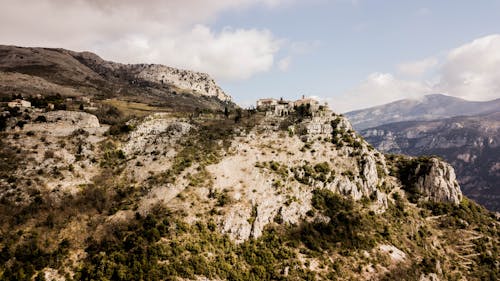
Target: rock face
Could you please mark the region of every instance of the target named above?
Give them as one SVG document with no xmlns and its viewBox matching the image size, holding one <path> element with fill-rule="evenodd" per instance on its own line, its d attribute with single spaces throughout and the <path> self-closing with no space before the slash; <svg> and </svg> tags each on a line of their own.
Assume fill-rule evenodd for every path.
<svg viewBox="0 0 500 281">
<path fill-rule="evenodd" d="M 215 97 L 223 101 L 230 101 L 231 97 L 224 93 L 224 92 L 207 73 L 203 73 L 177 69 L 161 65 L 149 65 L 140 67 L 138 67 L 143 69 L 137 75 L 138 78 L 148 81 L 164 84 L 170 84 L 182 89 L 190 89 L 194 91 L 194 93 L 202 95 L 202 96 Z M 139 66 L 131 66 L 135 68 Z"/>
<path fill-rule="evenodd" d="M 44 117 L 46 121 L 40 122 L 33 122 L 29 123 L 24 126 L 24 131 L 41 131 L 58 136 L 67 136 L 78 130 L 83 130 L 90 133 L 103 132 L 107 130 L 108 126 L 101 127 L 98 118 L 94 115 L 84 112 L 58 110 L 40 114 L 37 116 Z"/>
<path fill-rule="evenodd" d="M 417 121 L 393 123 L 361 131 L 364 138 L 378 149 L 387 153 L 406 154 L 414 156 L 425 155 L 437 155 L 442 157 L 454 167 L 459 182 L 464 194 L 491 210 L 500 211 L 500 188 L 499 184 L 500 180 L 500 113 L 491 113 L 493 114 L 465 117 L 459 117 L 430 121 Z"/>
<path fill-rule="evenodd" d="M 161 85 L 171 85 L 180 90 L 188 91 L 196 95 L 210 97 L 214 97 L 222 101 L 231 101 L 231 97 L 222 90 L 208 74 L 187 70 L 183 70 L 157 64 L 124 64 L 107 61 L 92 53 L 86 52 L 79 53 L 75 52 L 69 52 L 72 56 L 76 58 L 86 65 L 100 73 L 108 72 L 120 76 L 120 75 L 136 81 L 135 82 L 145 81 Z"/>
<path fill-rule="evenodd" d="M 421 193 L 424 200 L 427 200 L 435 202 L 447 202 L 455 204 L 459 204 L 462 198 L 462 194 L 457 181 L 453 168 L 449 164 L 432 157 L 425 166 L 421 165 L 417 166 L 415 173 L 417 177 L 415 184 L 416 189 Z M 422 173 L 421 169 L 426 171 Z"/>
<path fill-rule="evenodd" d="M 230 190 L 229 194 L 235 202 L 221 219 L 221 230 L 237 241 L 241 241 L 261 236 L 266 226 L 275 221 L 282 223 L 297 224 L 304 220 L 312 207 L 311 202 L 313 190 L 323 188 L 353 199 L 372 198 L 371 208 L 377 212 L 383 212 L 387 206 L 387 194 L 377 187 L 384 185 L 395 188 L 386 178 L 388 174 L 384 156 L 372 148 L 354 132 L 348 120 L 340 116 L 331 115 L 307 119 L 288 128 L 288 132 L 299 132 L 298 135 L 285 134 L 278 125 L 284 118 L 267 116 L 251 133 L 235 138 L 227 156 L 219 163 L 206 167 L 212 176 L 214 188 L 220 192 Z"/>
</svg>

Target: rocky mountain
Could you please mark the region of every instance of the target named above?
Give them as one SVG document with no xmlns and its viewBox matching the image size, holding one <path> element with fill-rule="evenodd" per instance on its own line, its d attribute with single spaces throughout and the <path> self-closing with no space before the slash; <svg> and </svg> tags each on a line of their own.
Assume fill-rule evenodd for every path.
<svg viewBox="0 0 500 281">
<path fill-rule="evenodd" d="M 207 75 L 155 65 L 126 65 L 105 61 L 93 54 L 56 49 L 4 47 L 0 52 L 0 280 L 422 280 L 497 280 L 499 275 L 500 219 L 463 195 L 452 165 L 436 157 L 416 157 L 381 153 L 355 132 L 348 119 L 325 108 L 304 105 L 282 116 L 273 111 L 243 110 L 235 106 Z"/>
<path fill-rule="evenodd" d="M 500 112 L 490 114 L 465 117 L 456 117 L 431 121 L 414 121 L 393 123 L 360 131 L 365 139 L 379 150 L 389 153 L 399 153 L 411 155 L 439 155 L 451 163 L 457 172 L 460 184 L 465 194 L 491 210 L 500 211 Z"/>
<path fill-rule="evenodd" d="M 114 98 L 156 105 L 181 111 L 186 110 L 192 110 L 196 108 L 219 110 L 227 106 L 234 107 L 230 97 L 207 74 L 173 68 L 161 65 L 145 64 L 124 64 L 107 61 L 92 53 L 86 52 L 77 52 L 61 49 L 39 48 L 28 48 L 0 45 L 0 96 L 9 97 L 13 95 L 33 96 L 38 94 L 45 96 L 58 94 L 67 97 L 75 97 L 84 96 L 94 99 L 105 99 Z"/>
<path fill-rule="evenodd" d="M 296 112 L 283 117 L 254 111 L 233 111 L 228 114 L 202 113 L 198 115 L 163 112 L 152 112 L 145 116 L 130 119 L 116 131 L 92 114 L 73 110 L 44 111 L 29 109 L 8 118 L 7 126 L 0 139 L 0 280 L 331 280 L 495 280 L 499 275 L 499 219 L 462 195 L 452 166 L 437 158 L 413 157 L 380 153 L 360 137 L 343 116 L 320 110 L 313 117 Z"/>
<path fill-rule="evenodd" d="M 499 111 L 500 105 L 500 99 L 485 102 L 469 101 L 454 97 L 441 94 L 424 95 L 421 99 L 405 99 L 382 105 L 360 110 L 352 111 L 344 114 L 352 123 L 355 130 L 361 130 L 385 124 L 406 121 L 418 121 L 439 119 L 457 116 L 467 116 L 485 114 Z"/>
</svg>

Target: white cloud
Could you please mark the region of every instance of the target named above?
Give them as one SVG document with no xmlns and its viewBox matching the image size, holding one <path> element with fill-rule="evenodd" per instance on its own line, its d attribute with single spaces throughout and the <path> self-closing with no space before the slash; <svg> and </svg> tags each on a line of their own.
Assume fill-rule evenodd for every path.
<svg viewBox="0 0 500 281">
<path fill-rule="evenodd" d="M 437 90 L 459 97 L 474 100 L 487 100 L 500 97 L 500 34 L 495 34 L 489 36 L 483 37 L 461 46 L 450 51 L 440 71 L 440 80 L 436 87 Z"/>
<path fill-rule="evenodd" d="M 422 75 L 434 67 L 438 64 L 438 60 L 434 57 L 430 57 L 422 60 L 410 62 L 403 63 L 398 65 L 397 67 L 399 72 L 404 75 L 411 76 L 420 76 Z"/>
<path fill-rule="evenodd" d="M 449 51 L 441 62 L 433 57 L 419 61 L 397 65 L 401 74 L 413 76 L 413 79 L 405 80 L 388 73 L 371 73 L 367 79 L 340 97 L 333 99 L 329 99 L 330 106 L 338 112 L 342 112 L 374 106 L 405 98 L 417 98 L 427 94 L 436 93 L 442 93 L 470 100 L 488 100 L 500 98 L 500 34 L 496 34 L 482 37 Z M 435 76 L 425 80 L 417 78 L 431 69 L 436 71 Z"/>
<path fill-rule="evenodd" d="M 106 59 L 129 63 L 137 62 L 160 63 L 173 66 L 207 72 L 219 79 L 245 79 L 257 73 L 270 70 L 274 63 L 274 57 L 280 48 L 280 41 L 270 31 L 263 29 L 248 29 L 228 28 L 218 31 L 212 30 L 208 24 L 215 19 L 220 12 L 232 9 L 243 9 L 258 5 L 271 8 L 288 3 L 294 0 L 215 0 L 211 1 L 197 0 L 170 1 L 154 0 L 145 1 L 125 0 L 78 0 L 74 1 L 56 0 L 27 0 L 22 2 L 14 0 L 2 0 L 2 9 L 0 9 L 0 31 L 2 44 L 12 44 L 24 46 L 45 46 L 94 51 Z"/>
<path fill-rule="evenodd" d="M 329 105 L 335 112 L 344 112 L 356 109 L 370 107 L 386 103 L 403 98 L 411 97 L 415 98 L 431 92 L 432 90 L 430 86 L 420 82 L 414 81 L 397 79 L 391 73 L 380 73 L 376 72 L 369 75 L 362 83 L 339 98 L 332 99 L 328 99 Z"/>
<path fill-rule="evenodd" d="M 291 57 L 289 56 L 286 57 L 281 59 L 278 63 L 278 67 L 281 71 L 285 72 L 289 69 L 291 62 Z"/>
</svg>

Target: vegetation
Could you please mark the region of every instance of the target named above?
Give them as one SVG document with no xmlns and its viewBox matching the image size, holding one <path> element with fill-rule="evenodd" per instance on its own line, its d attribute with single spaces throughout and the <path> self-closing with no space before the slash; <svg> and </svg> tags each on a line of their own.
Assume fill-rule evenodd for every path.
<svg viewBox="0 0 500 281">
<path fill-rule="evenodd" d="M 313 191 L 311 201 L 312 207 L 298 225 L 287 224 L 285 207 L 279 210 L 260 237 L 237 243 L 221 232 L 219 210 L 225 210 L 237 201 L 230 196 L 231 190 L 216 191 L 206 167 L 219 161 L 230 151 L 231 141 L 240 133 L 250 131 L 258 121 L 259 115 L 248 111 L 228 110 L 226 117 L 222 110 L 218 113 L 202 113 L 189 119 L 195 129 L 175 144 L 177 151 L 168 170 L 149 176 L 149 182 L 137 182 L 133 175 L 125 173 L 127 166 L 140 167 L 148 165 L 136 155 L 126 155 L 121 149 L 122 142 L 130 129 L 124 111 L 112 106 L 103 109 L 101 118 L 109 118 L 106 122 L 115 124 L 116 132 L 94 147 L 95 155 L 84 162 L 99 171 L 90 183 L 80 184 L 77 192 L 69 193 L 39 188 L 37 181 L 19 173 L 29 160 L 23 148 L 13 145 L 11 141 L 26 134 L 0 138 L 0 169 L 1 183 L 6 192 L 0 194 L 0 280 L 43 280 L 43 269 L 54 268 L 67 280 L 175 280 L 179 278 L 194 279 L 200 275 L 212 279 L 235 280 L 354 280 L 364 276 L 384 280 L 418 280 L 422 274 L 436 273 L 444 280 L 496 280 L 500 276 L 498 260 L 499 238 L 498 220 L 484 209 L 466 199 L 459 205 L 419 202 L 412 197 L 416 192 L 411 186 L 416 169 L 424 173 L 430 159 L 409 159 L 397 156 L 388 157 L 389 174 L 405 184 L 404 191 L 387 187 L 382 190 L 390 193 L 387 210 L 380 214 L 364 205 L 368 197 L 358 202 L 317 186 L 333 181 L 337 167 L 324 160 L 289 167 L 286 162 L 270 161 L 256 163 L 256 167 L 272 175 L 275 188 L 280 187 L 289 180 L 295 180 L 305 185 L 299 187 Z M 164 183 L 177 183 L 181 176 L 189 182 L 188 191 L 203 186 L 209 189 L 207 197 L 190 201 L 186 194 L 182 194 L 190 208 L 201 208 L 205 202 L 212 210 L 201 210 L 187 220 L 180 207 L 168 209 L 159 205 L 145 211 L 138 207 L 138 202 L 151 188 Z M 60 144 L 77 157 L 84 158 L 83 145 L 88 133 L 77 130 Z M 403 262 L 392 261 L 389 254 L 379 250 L 379 245 L 393 245 L 407 255 Z M 352 132 L 337 131 L 335 144 L 356 147 L 356 140 L 345 138 L 344 134 L 352 136 Z M 59 169 L 69 173 L 77 173 L 82 162 L 76 162 Z M 40 155 L 47 161 L 57 161 L 55 150 L 51 149 Z M 252 211 L 248 223 L 253 224 L 257 218 L 257 204 L 252 203 Z M 86 257 L 73 263 L 71 259 L 79 251 L 83 251 Z M 31 137 L 45 143 L 54 142 L 37 133 Z M 351 179 L 357 177 L 353 171 L 347 170 L 342 174 Z M 39 175 L 56 175 L 55 171 L 45 171 L 40 167 Z M 289 203 L 299 199 L 292 194 L 287 194 Z M 359 167 L 365 166 L 360 152 Z M 376 163 L 379 173 L 384 170 L 381 164 Z"/>
</svg>

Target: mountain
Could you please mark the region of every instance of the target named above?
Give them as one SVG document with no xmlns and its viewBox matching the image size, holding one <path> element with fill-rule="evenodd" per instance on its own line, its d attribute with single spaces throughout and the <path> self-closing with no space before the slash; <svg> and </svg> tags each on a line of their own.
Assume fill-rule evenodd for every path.
<svg viewBox="0 0 500 281">
<path fill-rule="evenodd" d="M 440 120 L 426 121 L 413 121 L 392 123 L 360 131 L 364 138 L 378 149 L 388 153 L 399 153 L 411 155 L 438 155 L 451 163 L 457 172 L 459 182 L 465 194 L 491 210 L 500 211 L 500 112 L 483 115 L 455 117 Z"/>
<path fill-rule="evenodd" d="M 233 105 L 207 75 L 156 65 L 126 65 L 103 61 L 95 55 L 58 49 L 2 47 L 0 64 L 0 280 L 421 280 L 497 280 L 499 276 L 500 222 L 498 216 L 463 195 L 452 166 L 438 157 L 416 157 L 381 153 L 356 133 L 347 118 L 317 106 L 314 100 L 282 115 L 272 108 L 267 111 L 244 110 Z"/>
<path fill-rule="evenodd" d="M 13 95 L 33 96 L 38 94 L 45 96 L 58 94 L 67 97 L 78 97 L 83 96 L 97 100 L 114 98 L 160 106 L 178 111 L 200 109 L 220 110 L 227 106 L 234 107 L 230 97 L 219 87 L 209 75 L 191 71 L 177 69 L 161 65 L 147 64 L 122 64 L 103 60 L 98 56 L 89 52 L 76 52 L 64 49 L 42 48 L 29 48 L 0 45 L 0 97 L 9 97 Z"/>
<path fill-rule="evenodd" d="M 128 120 L 120 130 L 113 131 L 93 114 L 75 110 L 44 110 L 28 108 L 7 118 L 8 126 L 0 135 L 0 280 L 463 280 L 496 280 L 500 273 L 498 258 L 500 246 L 498 218 L 462 195 L 452 166 L 436 157 L 386 156 L 372 147 L 355 132 L 347 119 L 331 112 L 319 110 L 313 117 L 301 110 L 285 116 L 274 116 L 272 112 L 236 111 L 227 114 L 214 112 L 195 115 L 190 113 L 150 112 L 146 115 Z"/>
<path fill-rule="evenodd" d="M 349 118 L 356 130 L 361 130 L 389 123 L 405 121 L 420 121 L 446 118 L 456 116 L 465 116 L 485 114 L 499 111 L 500 107 L 500 99 L 484 102 L 470 101 L 441 94 L 425 95 L 420 99 L 405 99 L 386 104 L 365 109 L 348 112 L 344 115 Z"/>
</svg>

